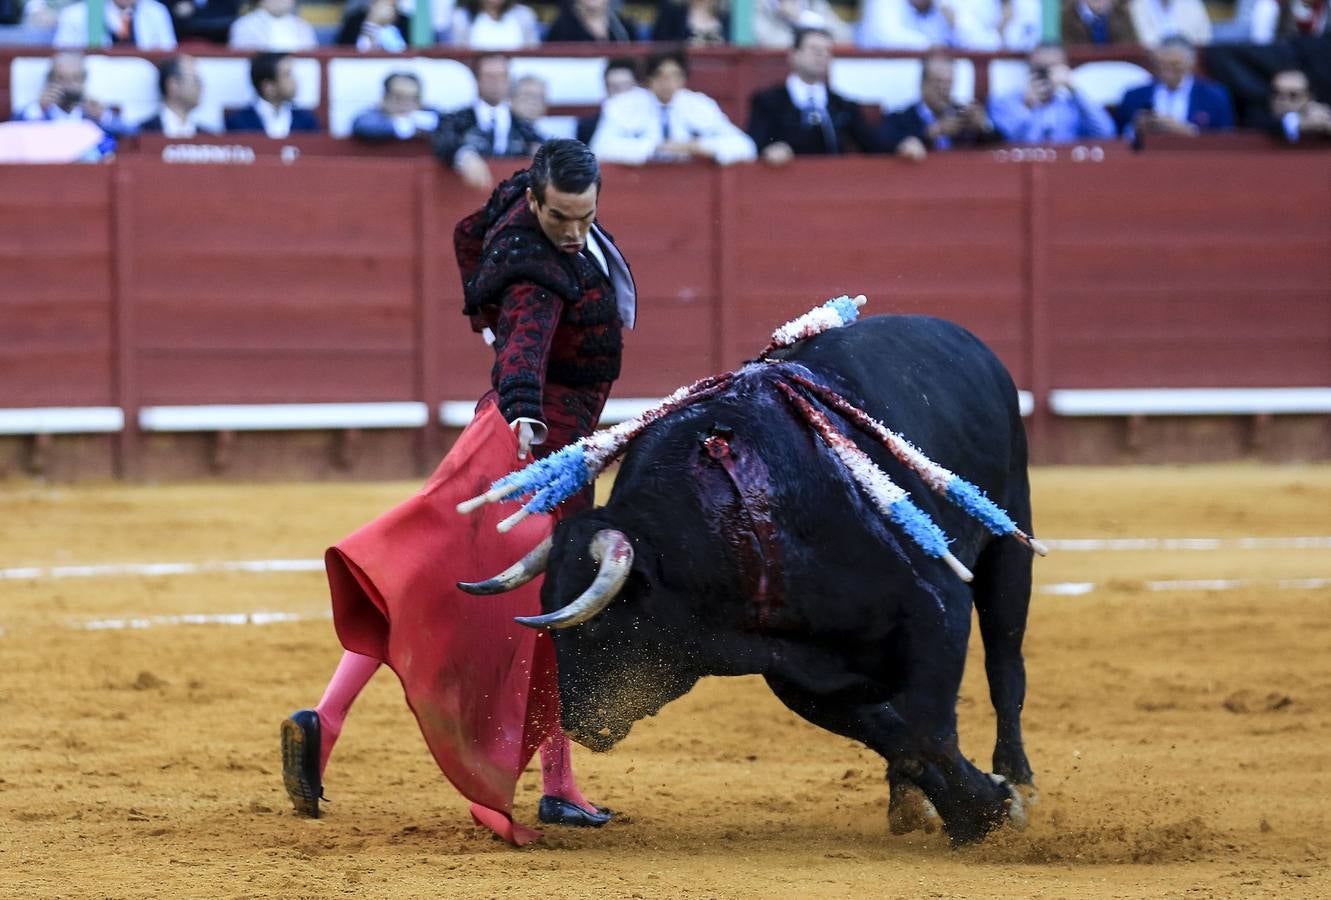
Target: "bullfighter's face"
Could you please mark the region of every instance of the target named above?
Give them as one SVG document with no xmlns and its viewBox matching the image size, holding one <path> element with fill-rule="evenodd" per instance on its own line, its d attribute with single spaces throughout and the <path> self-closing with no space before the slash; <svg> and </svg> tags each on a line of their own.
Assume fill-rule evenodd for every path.
<svg viewBox="0 0 1331 900">
<path fill-rule="evenodd" d="M 596 217 L 599 187 L 593 184 L 579 194 L 560 191 L 552 184 L 546 187 L 543 203 L 529 187 L 526 196 L 530 210 L 536 217 L 545 236 L 561 251 L 571 254 L 580 253 L 586 245 L 587 236 Z"/>
</svg>

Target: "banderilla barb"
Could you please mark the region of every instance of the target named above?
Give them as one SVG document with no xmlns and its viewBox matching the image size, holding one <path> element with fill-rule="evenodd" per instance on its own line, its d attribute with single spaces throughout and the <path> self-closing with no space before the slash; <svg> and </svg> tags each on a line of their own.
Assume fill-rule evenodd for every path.
<svg viewBox="0 0 1331 900">
<path fill-rule="evenodd" d="M 978 486 L 934 462 L 902 436 L 889 429 L 834 391 L 803 376 L 791 373 L 788 377 L 845 417 L 862 431 L 877 439 L 897 459 L 917 474 L 936 493 L 943 496 L 984 525 L 991 533 L 1001 536 L 1011 535 L 1040 556 L 1048 555 L 1048 548 L 1036 539 L 1025 533 L 1005 511 L 984 494 Z"/>
</svg>

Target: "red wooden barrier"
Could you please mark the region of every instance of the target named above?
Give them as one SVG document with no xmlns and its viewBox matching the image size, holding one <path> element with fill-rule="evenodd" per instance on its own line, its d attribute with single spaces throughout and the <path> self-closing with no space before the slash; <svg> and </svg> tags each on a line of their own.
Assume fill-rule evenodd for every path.
<svg viewBox="0 0 1331 900">
<path fill-rule="evenodd" d="M 618 396 L 656 397 L 703 374 L 731 367 L 760 350 L 772 327 L 831 294 L 865 292 L 874 312 L 927 312 L 966 324 L 996 349 L 1038 404 L 1031 426 L 1037 451 L 1045 459 L 1070 458 L 1043 403 L 1052 388 L 1325 386 L 1331 383 L 1331 186 L 1324 155 L 1238 152 L 1132 154 L 1111 145 L 1101 154 L 1043 151 L 1013 163 L 1013 152 L 936 155 L 920 166 L 885 158 L 798 161 L 787 168 L 689 166 L 606 169 L 601 218 L 625 246 L 641 287 L 641 329 L 630 336 Z M 253 165 L 171 165 L 153 151 L 106 166 L 0 168 L 0 321 L 0 407 L 119 405 L 130 414 L 123 449 L 130 472 L 141 449 L 131 422 L 144 405 L 416 400 L 430 404 L 475 397 L 486 388 L 491 354 L 463 321 L 450 237 L 455 220 L 482 200 L 429 158 L 331 158 L 303 152 L 291 165 L 280 162 L 280 142 L 260 142 L 268 148 Z M 421 467 L 438 456 L 439 434 L 428 428 L 414 454 Z"/>
</svg>

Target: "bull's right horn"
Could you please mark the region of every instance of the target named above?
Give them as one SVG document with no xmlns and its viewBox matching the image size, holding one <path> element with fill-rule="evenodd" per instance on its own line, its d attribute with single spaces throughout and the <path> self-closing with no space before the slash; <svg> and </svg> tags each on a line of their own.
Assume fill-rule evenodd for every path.
<svg viewBox="0 0 1331 900">
<path fill-rule="evenodd" d="M 602 529 L 594 535 L 590 547 L 592 556 L 599 564 L 599 570 L 592 584 L 577 598 L 559 610 L 541 616 L 517 617 L 514 621 L 533 628 L 566 628 L 588 621 L 607 607 L 615 598 L 627 579 L 631 569 L 633 558 L 633 547 L 624 532 L 612 529 Z"/>
<path fill-rule="evenodd" d="M 552 535 L 547 537 L 521 559 L 505 570 L 492 578 L 477 583 L 457 582 L 458 588 L 468 593 L 476 595 L 493 595 L 513 590 L 529 582 L 545 571 L 552 546 Z"/>
</svg>

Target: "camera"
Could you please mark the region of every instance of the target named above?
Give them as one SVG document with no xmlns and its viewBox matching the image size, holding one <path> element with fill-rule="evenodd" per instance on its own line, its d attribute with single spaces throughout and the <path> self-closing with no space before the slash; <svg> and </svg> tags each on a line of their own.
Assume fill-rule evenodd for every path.
<svg viewBox="0 0 1331 900">
<path fill-rule="evenodd" d="M 1034 79 L 1047 81 L 1050 80 L 1051 71 L 1049 67 L 1042 66 L 1038 67 L 1032 68 L 1031 73 L 1031 77 Z"/>
</svg>

